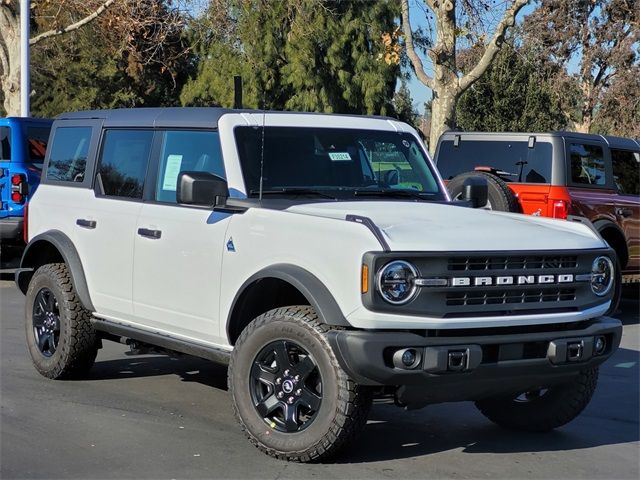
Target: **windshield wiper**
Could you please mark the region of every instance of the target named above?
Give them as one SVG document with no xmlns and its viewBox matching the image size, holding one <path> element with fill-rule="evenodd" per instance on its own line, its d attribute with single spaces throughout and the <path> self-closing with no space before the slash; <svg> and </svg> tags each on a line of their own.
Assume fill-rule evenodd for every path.
<svg viewBox="0 0 640 480">
<path fill-rule="evenodd" d="M 370 190 L 358 189 L 353 192 L 355 196 L 378 196 L 401 197 L 399 198 L 405 197 L 419 199 L 423 200 L 425 199 L 424 195 L 434 195 L 427 192 L 422 192 L 407 190 L 382 189 Z"/>
<path fill-rule="evenodd" d="M 327 198 L 335 200 L 337 197 L 321 192 L 321 191 L 308 188 L 296 187 L 284 187 L 274 189 L 262 190 L 262 195 L 279 195 L 285 194 L 300 195 L 319 196 L 323 198 Z M 259 195 L 261 191 L 257 190 L 251 190 L 249 195 Z"/>
</svg>

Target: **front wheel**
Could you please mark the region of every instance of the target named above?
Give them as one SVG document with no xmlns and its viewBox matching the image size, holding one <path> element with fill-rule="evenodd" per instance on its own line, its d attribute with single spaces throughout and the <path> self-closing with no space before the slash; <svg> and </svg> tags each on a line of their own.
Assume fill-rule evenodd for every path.
<svg viewBox="0 0 640 480">
<path fill-rule="evenodd" d="M 565 383 L 545 388 L 537 388 L 514 396 L 489 398 L 477 401 L 476 406 L 484 416 L 498 425 L 509 429 L 540 432 L 548 431 L 568 423 L 574 419 L 585 409 L 592 397 L 597 384 L 598 368 L 582 370 L 576 377 Z"/>
<path fill-rule="evenodd" d="M 357 385 L 341 368 L 326 338 L 329 327 L 318 322 L 316 312 L 309 306 L 292 306 L 272 310 L 254 319 L 245 329 L 236 343 L 229 366 L 228 381 L 236 416 L 243 430 L 251 442 L 268 455 L 287 460 L 304 462 L 323 460 L 334 454 L 364 427 L 371 404 L 371 393 L 369 389 Z"/>
</svg>

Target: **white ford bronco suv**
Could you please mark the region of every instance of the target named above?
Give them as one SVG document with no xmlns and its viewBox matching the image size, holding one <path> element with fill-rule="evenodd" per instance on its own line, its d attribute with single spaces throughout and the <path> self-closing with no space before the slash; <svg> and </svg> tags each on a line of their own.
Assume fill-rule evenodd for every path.
<svg viewBox="0 0 640 480">
<path fill-rule="evenodd" d="M 104 340 L 122 341 L 140 353 L 152 351 L 188 354 L 228 364 L 229 391 L 239 423 L 251 442 L 271 456 L 296 461 L 327 459 L 364 427 L 373 397 L 384 396 L 409 409 L 440 402 L 471 400 L 493 422 L 513 429 L 548 430 L 569 422 L 585 408 L 596 387 L 598 368 L 620 345 L 621 323 L 605 316 L 615 291 L 615 254 L 589 225 L 466 207 L 486 204 L 486 184 L 470 181 L 465 188 L 466 203 L 451 201 L 416 132 L 406 124 L 386 118 L 196 108 L 169 108 L 78 112 L 61 115 L 53 125 L 42 182 L 28 208 L 28 242 L 15 283 L 26 296 L 26 339 L 35 368 L 52 379 L 87 375 Z"/>
</svg>

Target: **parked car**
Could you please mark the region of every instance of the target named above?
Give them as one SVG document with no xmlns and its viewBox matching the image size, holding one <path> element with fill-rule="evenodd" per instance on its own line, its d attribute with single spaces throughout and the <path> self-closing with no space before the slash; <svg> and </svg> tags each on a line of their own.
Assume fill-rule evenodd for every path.
<svg viewBox="0 0 640 480">
<path fill-rule="evenodd" d="M 15 282 L 26 296 L 25 337 L 36 370 L 51 379 L 87 374 L 104 340 L 128 343 L 134 352 L 181 352 L 228 364 L 229 397 L 241 427 L 251 442 L 269 455 L 293 461 L 323 460 L 349 444 L 364 425 L 374 396 L 394 397 L 397 405 L 415 408 L 438 402 L 472 400 L 491 421 L 509 428 L 539 431 L 554 429 L 574 419 L 590 401 L 597 383 L 598 367 L 619 348 L 622 323 L 603 315 L 610 307 L 616 286 L 613 250 L 588 225 L 467 208 L 465 204 L 486 204 L 486 184 L 469 180 L 463 202 L 452 202 L 415 129 L 388 118 L 195 108 L 167 108 L 66 113 L 55 120 L 42 183 L 30 204 L 27 245 Z"/>
<path fill-rule="evenodd" d="M 0 240 L 1 244 L 19 244 L 23 242 L 23 221 L 25 206 L 35 191 L 39 183 L 52 121 L 47 119 L 8 117 L 0 119 Z"/>
<path fill-rule="evenodd" d="M 446 132 L 439 140 L 435 156 L 436 166 L 447 183 L 448 190 L 454 198 L 460 194 L 465 179 L 479 174 L 487 179 L 489 186 L 489 208 L 538 216 L 574 220 L 588 219 L 615 252 L 622 268 L 623 283 L 640 282 L 640 145 L 637 141 L 625 138 L 567 132 L 543 133 L 508 133 Z"/>
</svg>

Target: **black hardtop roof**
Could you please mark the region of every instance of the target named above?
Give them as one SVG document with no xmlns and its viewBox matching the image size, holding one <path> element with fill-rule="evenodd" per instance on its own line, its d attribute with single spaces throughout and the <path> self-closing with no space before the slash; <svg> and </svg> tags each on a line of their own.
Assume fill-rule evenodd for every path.
<svg viewBox="0 0 640 480">
<path fill-rule="evenodd" d="M 490 132 L 468 131 L 456 131 L 452 130 L 443 133 L 441 139 L 451 138 L 457 135 L 462 138 L 466 136 L 480 136 L 497 139 L 501 137 L 531 137 L 529 136 L 540 137 L 571 138 L 581 140 L 600 141 L 604 140 L 610 147 L 631 150 L 636 150 L 640 149 L 640 142 L 637 140 L 621 137 L 596 134 L 590 134 L 567 131 L 539 132 Z"/>
<path fill-rule="evenodd" d="M 222 116 L 229 113 L 276 114 L 330 115 L 343 115 L 341 114 L 328 114 L 308 112 L 256 110 L 252 109 L 230 109 L 218 107 L 161 107 L 157 108 L 130 108 L 98 110 L 92 110 L 62 113 L 55 120 L 82 120 L 95 119 L 104 120 L 106 126 L 172 127 L 178 127 L 182 126 L 215 128 Z M 376 116 L 344 115 L 344 116 L 372 118 L 399 121 L 390 117 Z"/>
</svg>

